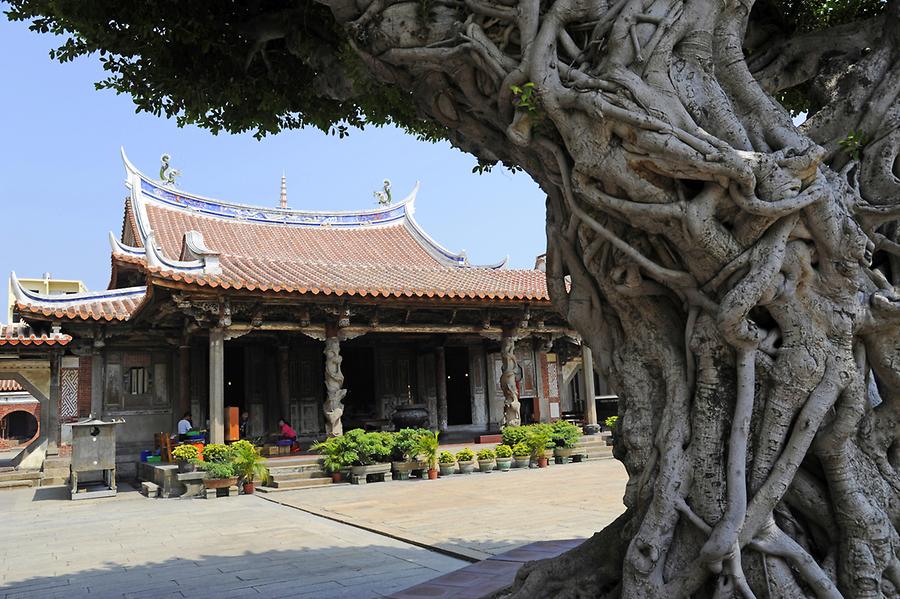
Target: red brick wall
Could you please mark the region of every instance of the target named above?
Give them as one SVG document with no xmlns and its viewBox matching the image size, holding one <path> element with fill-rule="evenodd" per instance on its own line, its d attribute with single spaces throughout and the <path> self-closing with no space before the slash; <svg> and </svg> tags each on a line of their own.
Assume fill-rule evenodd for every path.
<svg viewBox="0 0 900 599">
<path fill-rule="evenodd" d="M 554 363 L 551 369 L 548 358 L 548 354 L 544 352 L 539 352 L 539 366 L 541 373 L 542 395 L 547 398 L 550 404 L 554 403 L 558 404 L 560 400 L 558 389 L 558 385 L 551 385 L 550 378 L 558 376 L 556 368 L 558 364 Z M 546 415 L 550 421 L 557 419 L 549 415 L 552 414 L 552 407 L 550 413 Z"/>
<path fill-rule="evenodd" d="M 92 367 L 93 359 L 89 355 L 88 357 L 80 357 L 79 362 L 78 389 L 77 401 L 78 411 L 78 416 L 83 418 L 89 416 L 91 409 L 92 381 Z"/>
<path fill-rule="evenodd" d="M 40 403 L 31 403 L 27 404 L 9 404 L 0 406 L 0 420 L 12 412 L 23 411 L 27 412 L 33 415 L 37 421 L 38 425 L 36 435 L 29 440 L 29 442 L 40 434 Z M 0 449 L 6 449 L 11 445 L 4 439 L 0 438 Z"/>
</svg>

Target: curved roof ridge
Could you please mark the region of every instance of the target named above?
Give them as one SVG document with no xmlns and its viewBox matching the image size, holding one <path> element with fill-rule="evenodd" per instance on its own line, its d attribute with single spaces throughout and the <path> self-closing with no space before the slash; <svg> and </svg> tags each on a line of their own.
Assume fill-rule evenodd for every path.
<svg viewBox="0 0 900 599">
<path fill-rule="evenodd" d="M 508 256 L 499 262 L 489 265 L 473 265 L 469 263 L 465 250 L 455 253 L 449 250 L 428 235 L 414 217 L 415 207 L 411 202 L 406 208 L 406 215 L 405 224 L 415 240 L 433 257 L 444 265 L 460 267 L 496 269 L 505 267 L 508 261 Z"/>
<path fill-rule="evenodd" d="M 166 185 L 145 175 L 130 162 L 123 147 L 121 152 L 126 171 L 126 185 L 131 191 L 133 199 L 139 203 L 145 198 L 178 209 L 201 215 L 262 224 L 313 227 L 319 226 L 350 227 L 375 226 L 394 222 L 406 218 L 406 207 L 413 204 L 420 187 L 418 182 L 410 193 L 401 201 L 386 206 L 360 210 L 338 211 L 318 211 L 250 205 L 211 198 L 189 192 Z"/>
<path fill-rule="evenodd" d="M 100 300 L 115 299 L 144 295 L 147 290 L 146 285 L 125 288 L 90 291 L 60 295 L 47 295 L 29 290 L 22 286 L 15 272 L 11 272 L 10 279 L 13 295 L 18 303 L 33 305 L 47 304 L 51 305 L 64 304 L 74 304 L 82 302 L 92 302 Z"/>
</svg>

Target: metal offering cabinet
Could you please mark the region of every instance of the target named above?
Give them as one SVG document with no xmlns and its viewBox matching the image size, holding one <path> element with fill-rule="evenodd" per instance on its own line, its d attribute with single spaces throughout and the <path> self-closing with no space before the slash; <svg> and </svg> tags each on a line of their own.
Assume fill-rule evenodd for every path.
<svg viewBox="0 0 900 599">
<path fill-rule="evenodd" d="M 105 421 L 94 419 L 86 419 L 72 424 L 72 452 L 70 474 L 72 499 L 78 499 L 114 496 L 116 492 L 116 427 L 121 421 Z M 102 481 L 78 484 L 79 474 L 98 471 L 102 472 Z"/>
</svg>

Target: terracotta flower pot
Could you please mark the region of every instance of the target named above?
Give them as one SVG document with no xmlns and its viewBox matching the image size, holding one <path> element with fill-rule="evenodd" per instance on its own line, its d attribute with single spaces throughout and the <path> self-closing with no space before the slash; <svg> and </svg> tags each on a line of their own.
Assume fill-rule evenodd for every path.
<svg viewBox="0 0 900 599">
<path fill-rule="evenodd" d="M 336 471 L 331 473 L 331 478 L 333 483 L 338 483 L 342 482 L 342 474 L 340 471 Z"/>
<path fill-rule="evenodd" d="M 430 468 L 429 470 L 428 468 L 428 479 L 431 480 L 436 480 L 438 477 L 438 470 L 434 468 Z"/>
<path fill-rule="evenodd" d="M 243 490 L 244 494 L 253 494 L 255 491 L 255 483 L 253 482 L 246 483 L 246 481 L 243 485 Z"/>
<path fill-rule="evenodd" d="M 537 459 L 539 469 L 540 468 L 546 468 L 548 465 L 548 460 L 546 456 L 542 456 Z"/>
</svg>

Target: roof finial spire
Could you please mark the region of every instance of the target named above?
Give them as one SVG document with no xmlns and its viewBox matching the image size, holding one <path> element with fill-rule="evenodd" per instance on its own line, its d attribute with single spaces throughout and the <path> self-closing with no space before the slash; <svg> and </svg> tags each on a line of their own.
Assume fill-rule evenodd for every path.
<svg viewBox="0 0 900 599">
<path fill-rule="evenodd" d="M 286 177 L 283 171 L 281 181 L 280 204 L 280 209 L 287 209 L 287 198 Z"/>
</svg>

